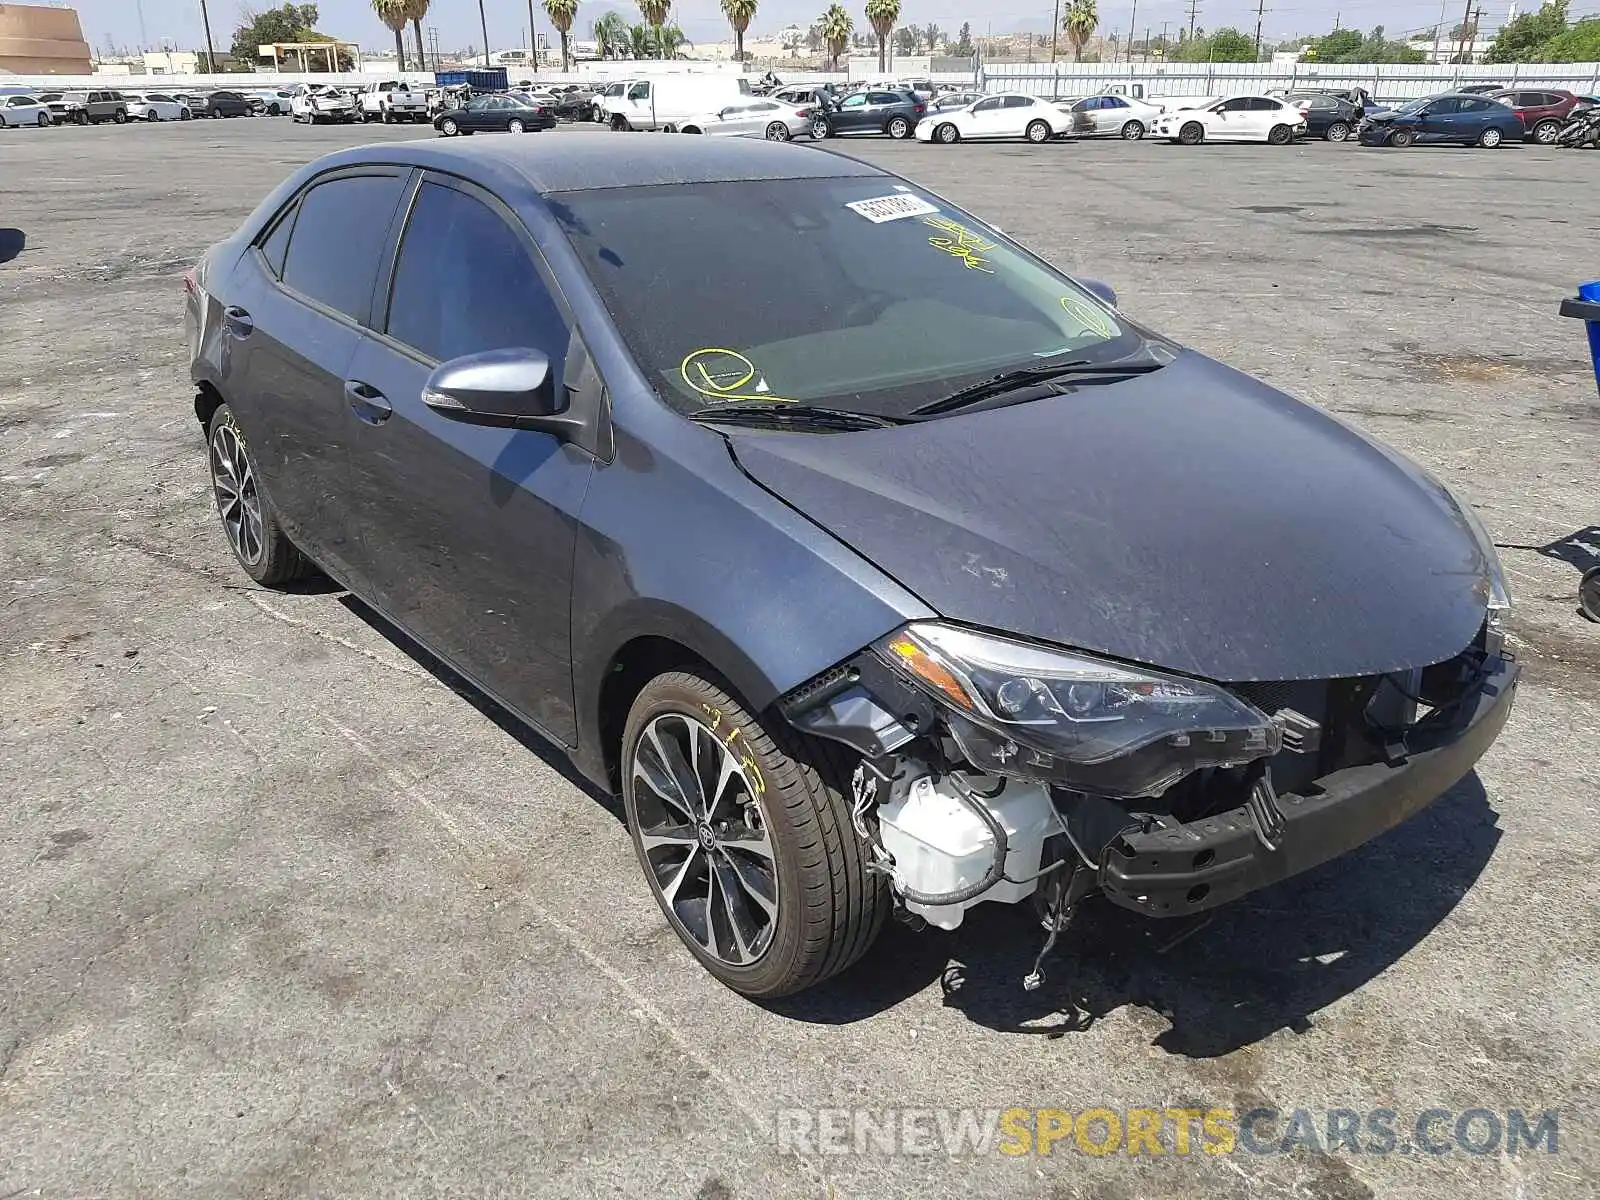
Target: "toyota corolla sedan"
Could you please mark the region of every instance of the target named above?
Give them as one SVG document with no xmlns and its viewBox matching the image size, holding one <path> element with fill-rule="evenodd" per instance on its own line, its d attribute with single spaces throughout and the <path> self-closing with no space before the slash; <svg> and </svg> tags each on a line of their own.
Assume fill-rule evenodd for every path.
<svg viewBox="0 0 1600 1200">
<path fill-rule="evenodd" d="M 923 116 L 915 128 L 918 141 L 951 144 L 965 140 L 988 140 L 1019 139 L 1040 145 L 1070 132 L 1074 119 L 1047 100 L 1022 93 L 1004 93 L 980 98 L 963 108 L 936 112 Z"/>
<path fill-rule="evenodd" d="M 1118 309 L 1106 285 L 1071 277 L 946 198 L 863 161 L 759 140 L 573 136 L 551 142 L 512 138 L 393 143 L 342 151 L 299 169 L 185 277 L 192 377 L 220 525 L 243 572 L 267 588 L 322 570 L 451 666 L 621 800 L 645 884 L 689 952 L 722 982 L 751 997 L 781 996 L 819 983 L 868 953 L 887 915 L 953 929 L 976 903 L 1020 905 L 1017 920 L 1042 923 L 1040 960 L 1079 901 L 1093 892 L 1153 920 L 1197 914 L 1345 853 L 1427 806 L 1473 768 L 1509 717 L 1518 669 L 1501 651 L 1508 600 L 1493 545 L 1470 509 L 1419 467 L 1328 414 L 1148 329 Z"/>
</svg>

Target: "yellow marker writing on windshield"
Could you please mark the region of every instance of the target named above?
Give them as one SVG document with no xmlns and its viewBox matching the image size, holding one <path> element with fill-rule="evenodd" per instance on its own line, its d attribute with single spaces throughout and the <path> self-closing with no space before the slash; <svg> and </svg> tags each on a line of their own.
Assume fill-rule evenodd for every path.
<svg viewBox="0 0 1600 1200">
<path fill-rule="evenodd" d="M 988 241 L 963 225 L 943 217 L 924 218 L 924 224 L 950 235 L 949 237 L 931 237 L 928 244 L 955 257 L 963 263 L 967 269 L 989 274 L 996 274 L 982 255 L 996 250 L 996 244 Z"/>
<path fill-rule="evenodd" d="M 735 401 L 775 403 L 796 403 L 790 399 L 762 390 L 764 379 L 753 390 L 748 387 L 758 374 L 754 362 L 739 352 L 723 348 L 704 348 L 692 352 L 684 358 L 680 368 L 681 377 L 689 388 L 710 399 L 724 402 Z"/>
<path fill-rule="evenodd" d="M 1060 301 L 1061 307 L 1070 315 L 1081 322 L 1087 329 L 1106 339 L 1114 338 L 1117 334 L 1117 328 L 1109 316 L 1097 306 L 1077 296 L 1063 295 Z"/>
</svg>

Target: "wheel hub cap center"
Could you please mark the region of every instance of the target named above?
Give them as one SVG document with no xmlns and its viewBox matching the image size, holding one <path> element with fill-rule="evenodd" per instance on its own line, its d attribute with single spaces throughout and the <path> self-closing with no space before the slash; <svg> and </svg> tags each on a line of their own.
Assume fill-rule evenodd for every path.
<svg viewBox="0 0 1600 1200">
<path fill-rule="evenodd" d="M 707 822 L 701 822 L 697 828 L 697 835 L 701 846 L 708 851 L 712 850 L 716 844 L 715 836 L 711 825 Z"/>
</svg>

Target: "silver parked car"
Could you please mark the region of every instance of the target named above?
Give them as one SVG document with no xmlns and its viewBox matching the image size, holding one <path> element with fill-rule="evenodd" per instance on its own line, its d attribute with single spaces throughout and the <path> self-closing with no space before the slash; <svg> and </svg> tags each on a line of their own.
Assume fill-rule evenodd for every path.
<svg viewBox="0 0 1600 1200">
<path fill-rule="evenodd" d="M 687 134 L 703 134 L 727 136 L 764 137 L 768 140 L 787 141 L 797 136 L 811 133 L 813 109 L 806 107 L 798 107 L 775 100 L 751 97 L 709 113 L 690 118 L 680 125 L 679 132 Z"/>
</svg>

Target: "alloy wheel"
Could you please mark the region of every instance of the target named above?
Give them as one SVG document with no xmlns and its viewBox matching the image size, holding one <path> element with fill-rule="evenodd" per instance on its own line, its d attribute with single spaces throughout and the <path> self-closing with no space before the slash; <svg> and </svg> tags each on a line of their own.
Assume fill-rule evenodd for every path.
<svg viewBox="0 0 1600 1200">
<path fill-rule="evenodd" d="M 254 565 L 261 560 L 265 546 L 260 496 L 248 456 L 236 429 L 230 423 L 220 423 L 213 432 L 210 458 L 213 483 L 218 511 L 231 545 L 242 561 Z"/>
<path fill-rule="evenodd" d="M 1542 145 L 1549 145 L 1555 141 L 1561 130 L 1560 124 L 1552 120 L 1538 124 L 1535 128 L 1533 134 L 1535 141 Z"/>
<path fill-rule="evenodd" d="M 1502 142 L 1502 135 L 1498 129 L 1490 128 L 1484 130 L 1478 143 L 1485 148 L 1495 148 Z"/>
<path fill-rule="evenodd" d="M 789 141 L 791 136 L 787 124 L 775 121 L 768 125 L 766 132 L 766 140 L 781 141 Z"/>
<path fill-rule="evenodd" d="M 652 880 L 673 923 L 708 956 L 731 966 L 750 966 L 765 954 L 777 929 L 780 899 L 775 851 L 761 803 L 744 766 L 728 744 L 697 718 L 678 711 L 654 717 L 640 734 L 629 765 L 639 841 Z"/>
<path fill-rule="evenodd" d="M 520 119 L 514 119 L 508 123 L 508 132 L 515 134 L 522 134 L 525 130 L 525 125 Z"/>
<path fill-rule="evenodd" d="M 1326 139 L 1331 142 L 1343 142 L 1349 138 L 1350 128 L 1342 122 L 1335 122 L 1326 132 Z"/>
</svg>

